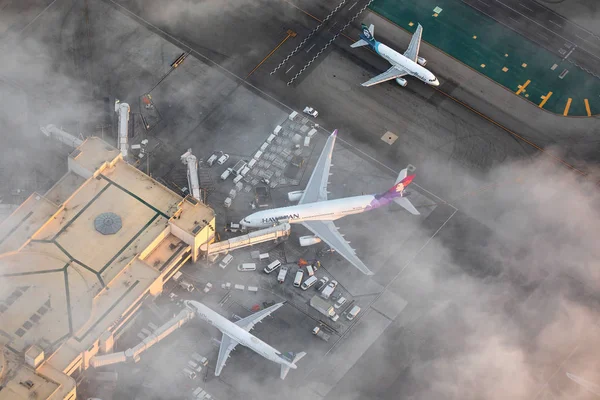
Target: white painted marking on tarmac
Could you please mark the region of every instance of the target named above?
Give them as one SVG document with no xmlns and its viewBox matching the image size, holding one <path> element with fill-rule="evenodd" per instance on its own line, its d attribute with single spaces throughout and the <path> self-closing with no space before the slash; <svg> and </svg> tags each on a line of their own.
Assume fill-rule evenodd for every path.
<svg viewBox="0 0 600 400">
<path fill-rule="evenodd" d="M 511 17 L 508 18 L 516 23 L 517 23 L 519 22 L 515 19 Z"/>
<path fill-rule="evenodd" d="M 54 0 L 43 10 L 30 22 L 22 29 L 21 29 L 19 33 L 21 34 L 22 33 L 31 25 L 43 14 L 57 1 L 55 0 Z"/>
<path fill-rule="evenodd" d="M 549 22 L 557 26 L 562 28 L 563 26 L 556 22 L 552 20 L 548 20 Z"/>
<path fill-rule="evenodd" d="M 285 74 L 290 73 L 288 72 L 294 68 L 294 65 L 293 65 L 284 73 L 287 73 Z"/>
<path fill-rule="evenodd" d="M 311 49 L 315 47 L 315 44 L 313 44 L 313 45 L 309 47 L 306 51 L 306 53 L 310 52 Z"/>
<path fill-rule="evenodd" d="M 355 6 L 356 6 L 358 2 L 356 2 L 351 6 L 350 6 L 348 10 L 350 10 Z"/>
<path fill-rule="evenodd" d="M 521 3 L 519 3 L 520 6 L 532 12 L 534 11 L 534 10 Z"/>
</svg>

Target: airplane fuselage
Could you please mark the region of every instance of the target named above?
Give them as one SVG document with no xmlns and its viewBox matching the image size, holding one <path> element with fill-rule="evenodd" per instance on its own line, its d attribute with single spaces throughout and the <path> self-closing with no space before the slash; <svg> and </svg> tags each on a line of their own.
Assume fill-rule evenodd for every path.
<svg viewBox="0 0 600 400">
<path fill-rule="evenodd" d="M 433 73 L 432 73 L 427 69 L 384 44 L 379 42 L 375 42 L 374 49 L 380 56 L 388 61 L 392 65 L 400 67 L 409 72 L 410 75 L 422 81 L 427 84 L 434 86 L 438 86 L 439 82 Z"/>
<path fill-rule="evenodd" d="M 294 369 L 297 367 L 293 364 L 280 357 L 281 353 L 277 350 L 219 314 L 203 304 L 195 301 L 184 301 L 188 307 L 192 306 L 198 317 L 219 329 L 223 333 L 227 335 L 243 346 L 247 347 L 263 357 L 278 364 L 283 364 Z"/>
<path fill-rule="evenodd" d="M 323 221 L 333 221 L 348 215 L 357 214 L 388 204 L 391 200 L 375 195 L 362 195 L 351 197 L 297 205 L 262 211 L 252 214 L 239 222 L 243 225 L 252 228 L 262 228 L 285 222 L 292 223 L 300 223 L 304 221 L 318 220 Z"/>
</svg>

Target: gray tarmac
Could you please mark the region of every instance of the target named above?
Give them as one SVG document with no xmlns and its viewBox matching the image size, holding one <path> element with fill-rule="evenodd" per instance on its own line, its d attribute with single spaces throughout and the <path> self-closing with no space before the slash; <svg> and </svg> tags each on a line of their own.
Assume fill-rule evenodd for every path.
<svg viewBox="0 0 600 400">
<path fill-rule="evenodd" d="M 189 148 L 201 159 L 218 149 L 230 153 L 233 161 L 252 155 L 272 130 L 291 110 L 310 104 L 321 112 L 317 122 L 327 130 L 340 129 L 334 160 L 331 190 L 334 197 L 388 189 L 400 169 L 410 163 L 417 167 L 416 196 L 422 203 L 423 216 L 417 219 L 393 207 L 343 219 L 338 223 L 377 274 L 368 280 L 335 256 L 323 256 L 324 269 L 364 310 L 353 323 L 343 325 L 334 341 L 325 343 L 310 335 L 317 316 L 304 312 L 308 294 L 271 284 L 275 277 L 258 273 L 240 275 L 231 264 L 225 272 L 201 264 L 187 266 L 185 272 L 201 286 L 207 281 L 218 283 L 208 295 L 191 294 L 215 308 L 222 296 L 220 282 L 259 285 L 259 293 L 235 292 L 222 314 L 246 316 L 253 304 L 284 299 L 289 303 L 254 332 L 281 351 L 306 349 L 310 354 L 284 382 L 278 381 L 277 368 L 247 350 L 236 350 L 219 380 L 209 372 L 203 385 L 218 398 L 426 399 L 431 398 L 563 398 L 586 398 L 563 372 L 571 372 L 595 383 L 600 380 L 590 358 L 596 345 L 598 314 L 583 311 L 598 309 L 593 268 L 583 273 L 557 271 L 555 262 L 573 255 L 555 253 L 532 271 L 526 249 L 530 244 L 517 218 L 565 201 L 563 184 L 541 190 L 528 178 L 537 176 L 530 170 L 503 164 L 534 159 L 539 151 L 489 120 L 493 119 L 541 147 L 558 145 L 570 162 L 588 171 L 596 158 L 597 120 L 559 118 L 536 108 L 424 44 L 421 50 L 443 82 L 441 89 L 489 117 L 485 118 L 444 95 L 411 80 L 406 90 L 391 84 L 365 89 L 358 84 L 387 67 L 370 53 L 349 51 L 347 39 L 339 38 L 335 48 L 322 56 L 295 87 L 289 88 L 283 79 L 272 79 L 269 73 L 319 23 L 286 2 L 268 1 L 237 6 L 208 2 L 200 10 L 190 2 L 92 1 L 86 3 L 58 0 L 34 20 L 21 15 L 12 28 L 48 50 L 36 59 L 35 48 L 22 46 L 25 60 L 48 60 L 51 67 L 38 77 L 11 75 L 11 84 L 31 109 L 19 126 L 24 135 L 13 144 L 16 150 L 27 148 L 39 125 L 53 123 L 72 130 L 98 134 L 105 116 L 102 99 L 107 96 L 131 103 L 136 126 L 133 144 L 147 138 L 153 143 L 148 172 L 177 190 L 172 181 L 182 177 L 179 156 Z M 218 333 L 194 322 L 149 352 L 148 362 L 136 368 L 122 367 L 139 378 L 122 393 L 140 398 L 183 398 L 197 384 L 186 381 L 179 372 L 192 348 L 216 358 L 216 347 L 210 342 Z M 216 210 L 219 225 L 250 212 L 242 200 L 226 211 L 221 204 L 230 186 L 214 180 L 225 166 L 208 173 L 214 183 L 208 202 Z M 150 92 L 162 119 L 148 132 L 139 122 L 140 96 Z M 407 44 L 409 36 L 377 20 L 378 36 L 400 48 Z M 327 15 L 338 3 L 305 1 L 298 3 L 312 14 Z M 299 35 L 286 41 L 247 81 L 243 80 L 285 36 L 289 28 Z M 291 258 L 312 254 L 289 240 L 282 254 Z M 506 384 L 504 370 L 494 363 L 494 355 L 521 375 Z M 182 52 L 190 54 L 181 66 L 172 71 L 170 65 Z M 391 145 L 381 139 L 388 130 L 398 137 Z M 274 201 L 282 201 L 288 188 L 274 190 Z M 324 130 L 313 145 L 315 155 L 327 134 Z M 354 22 L 373 21 L 379 17 L 366 13 Z M 541 164 L 551 173 L 562 176 L 551 163 Z M 554 331 L 567 331 L 564 326 L 574 327 L 557 339 Z M 498 397 L 485 390 L 487 385 L 502 394 Z M 42 12 L 47 3 L 33 4 Z M 47 154 L 43 148 L 29 156 Z M 510 173 L 492 173 L 504 167 Z M 507 391 L 515 385 L 523 391 Z"/>
</svg>

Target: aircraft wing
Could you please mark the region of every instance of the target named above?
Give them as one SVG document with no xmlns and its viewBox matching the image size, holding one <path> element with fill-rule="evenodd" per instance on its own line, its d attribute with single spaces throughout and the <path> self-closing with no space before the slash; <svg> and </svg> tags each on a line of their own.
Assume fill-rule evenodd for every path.
<svg viewBox="0 0 600 400">
<path fill-rule="evenodd" d="M 400 77 L 408 75 L 408 72 L 403 68 L 397 66 L 393 66 L 385 72 L 372 78 L 365 82 L 361 85 L 367 87 L 374 85 Z"/>
<path fill-rule="evenodd" d="M 229 357 L 231 353 L 239 343 L 229 336 L 224 333 L 223 334 L 219 350 L 217 362 L 216 364 L 215 375 L 219 376 Z"/>
<path fill-rule="evenodd" d="M 374 275 L 355 254 L 355 250 L 351 248 L 347 242 L 338 231 L 338 229 L 332 221 L 306 221 L 301 223 L 308 229 L 320 238 L 362 272 L 367 275 Z"/>
<path fill-rule="evenodd" d="M 328 139 L 323 149 L 311 176 L 302 196 L 298 204 L 303 204 L 327 200 L 327 187 L 331 163 L 332 153 L 337 135 L 337 128 Z"/>
<path fill-rule="evenodd" d="M 257 323 L 261 322 L 261 321 L 283 305 L 285 303 L 279 303 L 262 310 L 255 313 L 247 317 L 242 319 L 235 322 L 235 324 L 247 331 L 250 332 Z"/>
<path fill-rule="evenodd" d="M 417 59 L 420 47 L 423 28 L 419 23 L 418 26 L 405 53 L 404 52 L 404 56 L 408 58 L 414 62 L 417 62 Z"/>
</svg>

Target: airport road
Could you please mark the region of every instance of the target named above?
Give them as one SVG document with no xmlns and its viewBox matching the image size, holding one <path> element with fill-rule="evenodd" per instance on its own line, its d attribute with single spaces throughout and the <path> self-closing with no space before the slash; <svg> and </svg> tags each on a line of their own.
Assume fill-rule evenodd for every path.
<svg viewBox="0 0 600 400">
<path fill-rule="evenodd" d="M 532 0 L 525 1 L 521 0 L 504 0 L 500 1 L 484 0 L 462 0 L 473 8 L 516 31 L 534 42 L 596 76 L 600 79 L 600 38 L 547 8 Z"/>
</svg>

